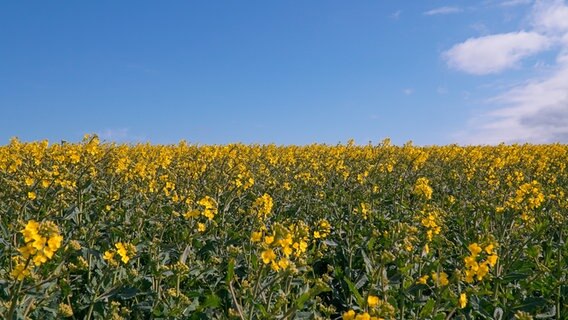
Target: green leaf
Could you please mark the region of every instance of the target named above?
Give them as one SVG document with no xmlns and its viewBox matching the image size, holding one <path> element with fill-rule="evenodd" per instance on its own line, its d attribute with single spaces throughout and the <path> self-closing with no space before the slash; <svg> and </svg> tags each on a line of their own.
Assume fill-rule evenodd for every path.
<svg viewBox="0 0 568 320">
<path fill-rule="evenodd" d="M 208 295 L 207 296 L 204 303 L 201 306 L 201 310 L 205 309 L 206 308 L 217 308 L 221 306 L 221 298 L 216 295 L 216 294 L 213 293 Z"/>
<path fill-rule="evenodd" d="M 137 288 L 131 287 L 126 287 L 128 288 L 124 288 L 117 293 L 116 296 L 122 299 L 127 300 L 125 299 L 130 299 L 134 297 L 138 294 L 139 290 Z"/>
<path fill-rule="evenodd" d="M 352 293 L 356 300 L 358 305 L 361 307 L 365 306 L 364 305 L 364 300 L 354 284 L 346 277 L 343 278 L 343 279 L 348 286 L 351 293 Z"/>
<path fill-rule="evenodd" d="M 315 297 L 321 293 L 326 292 L 331 290 L 329 287 L 321 285 L 315 285 L 317 286 L 311 288 L 306 292 L 301 295 L 296 301 L 295 303 L 298 308 L 298 309 L 302 309 L 304 306 L 305 302 Z"/>
<path fill-rule="evenodd" d="M 506 284 L 507 283 L 509 283 L 527 278 L 528 276 L 528 274 L 516 272 L 512 272 L 502 277 L 502 282 Z"/>
<path fill-rule="evenodd" d="M 331 247 L 336 247 L 338 244 L 332 240 L 324 240 L 323 243 Z"/>
<path fill-rule="evenodd" d="M 184 251 L 180 257 L 179 261 L 183 264 L 185 264 L 188 256 L 191 250 L 191 246 L 189 245 L 188 244 L 184 250 Z"/>
<path fill-rule="evenodd" d="M 432 315 L 436 302 L 434 299 L 430 298 L 426 303 L 422 309 L 420 313 L 420 317 L 423 318 L 425 318 Z"/>
<path fill-rule="evenodd" d="M 433 316 L 432 320 L 442 320 L 446 319 L 446 314 L 444 313 L 439 313 L 434 317 Z"/>
<path fill-rule="evenodd" d="M 373 265 L 372 265 L 371 261 L 367 255 L 364 250 L 361 250 L 361 254 L 363 258 L 365 265 L 367 273 L 372 273 L 373 269 Z"/>
<path fill-rule="evenodd" d="M 531 312 L 536 310 L 537 308 L 542 307 L 546 305 L 547 301 L 545 298 L 539 297 L 530 297 L 526 299 L 525 299 L 522 304 L 517 306 L 513 307 L 513 310 L 518 310 L 527 312 Z"/>
<path fill-rule="evenodd" d="M 226 281 L 227 285 L 232 281 L 234 277 L 234 273 L 235 261 L 232 257 L 229 261 L 227 269 Z"/>
</svg>

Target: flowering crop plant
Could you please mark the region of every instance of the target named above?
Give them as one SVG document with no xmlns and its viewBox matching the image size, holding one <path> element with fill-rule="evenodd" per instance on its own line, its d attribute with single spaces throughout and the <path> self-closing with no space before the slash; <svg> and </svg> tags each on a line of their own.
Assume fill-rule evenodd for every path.
<svg viewBox="0 0 568 320">
<path fill-rule="evenodd" d="M 202 146 L 181 142 L 177 145 L 121 144 L 101 142 L 96 135 L 88 135 L 79 143 L 19 142 L 16 138 L 0 149 L 0 319 L 441 319 L 568 319 L 568 146 L 562 144 L 477 146 L 393 146 L 387 139 L 376 145 L 331 145 L 288 146 L 235 144 Z"/>
</svg>

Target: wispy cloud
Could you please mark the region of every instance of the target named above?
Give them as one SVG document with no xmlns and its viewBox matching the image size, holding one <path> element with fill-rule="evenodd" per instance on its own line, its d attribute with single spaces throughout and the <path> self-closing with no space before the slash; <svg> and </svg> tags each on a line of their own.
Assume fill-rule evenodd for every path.
<svg viewBox="0 0 568 320">
<path fill-rule="evenodd" d="M 408 95 L 410 95 L 414 93 L 414 89 L 410 88 L 406 88 L 402 90 L 403 94 Z"/>
<path fill-rule="evenodd" d="M 397 11 L 391 14 L 390 17 L 395 20 L 399 20 L 400 17 L 402 13 L 402 10 L 397 10 Z"/>
<path fill-rule="evenodd" d="M 546 37 L 536 32 L 528 32 L 521 31 L 501 34 L 497 34 L 474 38 L 470 38 L 463 42 L 455 45 L 443 54 L 449 66 L 456 69 L 469 73 L 479 75 L 497 73 L 516 66 L 518 62 L 527 57 L 542 51 L 548 48 L 550 44 L 550 40 Z"/>
<path fill-rule="evenodd" d="M 509 7 L 523 5 L 528 5 L 532 3 L 534 1 L 530 0 L 506 0 L 508 1 L 503 1 L 499 3 L 500 6 L 505 7 Z"/>
<path fill-rule="evenodd" d="M 533 26 L 538 30 L 549 35 L 564 36 L 568 33 L 568 7 L 564 1 L 560 0 L 554 0 L 550 1 L 540 1 L 535 4 L 531 17 Z"/>
<path fill-rule="evenodd" d="M 103 140 L 115 142 L 139 142 L 143 140 L 143 137 L 135 135 L 131 133 L 129 128 L 107 128 L 96 133 Z"/>
<path fill-rule="evenodd" d="M 494 144 L 502 142 L 507 142 L 511 143 L 520 142 L 547 143 L 552 142 L 568 142 L 568 63 L 550 75 L 541 79 L 533 79 L 525 84 L 517 86 L 488 101 L 500 107 L 495 110 L 485 113 L 473 118 L 470 122 L 468 130 L 462 134 L 462 141 L 468 143 L 477 143 Z"/>
<path fill-rule="evenodd" d="M 535 3 L 528 18 L 534 29 L 529 33 L 537 33 L 558 49 L 556 59 L 546 72 L 507 89 L 487 101 L 494 109 L 471 118 L 467 129 L 458 134 L 458 139 L 465 143 L 472 143 L 493 144 L 503 142 L 511 143 L 518 142 L 548 143 L 555 142 L 568 143 L 568 5 L 563 1 L 540 1 Z"/>
<path fill-rule="evenodd" d="M 480 34 L 485 35 L 489 33 L 489 29 L 484 23 L 478 22 L 470 25 L 470 28 L 474 30 Z"/>
<path fill-rule="evenodd" d="M 464 10 L 458 7 L 448 6 L 443 6 L 445 7 L 441 7 L 430 10 L 423 13 L 425 15 L 430 15 L 428 16 L 434 15 L 438 15 L 451 14 L 458 13 L 463 11 Z"/>
</svg>

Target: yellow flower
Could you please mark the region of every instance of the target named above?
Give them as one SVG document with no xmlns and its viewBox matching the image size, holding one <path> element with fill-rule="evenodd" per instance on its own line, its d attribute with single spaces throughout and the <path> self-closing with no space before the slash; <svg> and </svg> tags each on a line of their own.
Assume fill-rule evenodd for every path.
<svg viewBox="0 0 568 320">
<path fill-rule="evenodd" d="M 287 257 L 291 255 L 293 251 L 293 249 L 291 247 L 287 246 L 288 247 L 284 247 L 282 251 L 283 251 L 284 255 Z"/>
<path fill-rule="evenodd" d="M 33 200 L 37 198 L 35 197 L 37 197 L 35 192 L 31 191 L 27 193 L 27 195 L 28 199 Z"/>
<path fill-rule="evenodd" d="M 285 247 L 292 245 L 293 241 L 292 236 L 293 235 L 289 234 L 285 238 L 278 241 L 280 246 Z"/>
<path fill-rule="evenodd" d="M 365 313 L 357 315 L 355 318 L 355 320 L 369 320 L 371 319 L 370 315 L 366 312 Z"/>
<path fill-rule="evenodd" d="M 217 204 L 214 199 L 208 196 L 203 197 L 198 203 L 200 205 L 204 207 L 204 211 L 201 213 L 205 216 L 210 220 L 212 220 L 217 213 Z"/>
<path fill-rule="evenodd" d="M 25 178 L 25 183 L 27 187 L 28 185 L 28 187 L 33 185 L 34 181 L 34 179 L 30 177 L 26 177 L 28 178 Z"/>
<path fill-rule="evenodd" d="M 474 271 L 476 271 L 478 268 L 478 264 L 474 256 L 469 256 L 465 258 L 464 259 L 466 267 Z"/>
<path fill-rule="evenodd" d="M 274 241 L 274 236 L 265 236 L 264 241 L 267 245 L 269 245 L 273 243 Z"/>
<path fill-rule="evenodd" d="M 488 263 L 486 262 L 484 262 L 479 264 L 479 267 L 477 271 L 477 280 L 481 281 L 489 271 Z"/>
<path fill-rule="evenodd" d="M 24 240 L 26 243 L 32 241 L 33 237 L 37 235 L 40 224 L 33 220 L 29 220 L 24 229 L 20 232 L 24 235 Z"/>
<path fill-rule="evenodd" d="M 271 264 L 271 269 L 274 271 L 279 271 L 280 267 L 276 261 L 272 261 Z"/>
<path fill-rule="evenodd" d="M 444 272 L 440 272 L 438 277 L 438 273 L 434 272 L 433 274 L 432 272 L 432 277 L 433 281 L 441 286 L 445 286 L 449 284 L 448 277 L 448 275 Z"/>
<path fill-rule="evenodd" d="M 474 280 L 473 276 L 474 277 L 476 273 L 474 270 L 466 270 L 465 273 L 465 281 L 468 283 L 472 283 Z"/>
<path fill-rule="evenodd" d="M 38 250 L 42 250 L 46 244 L 47 238 L 44 237 L 38 234 L 37 234 L 33 236 L 33 247 Z"/>
<path fill-rule="evenodd" d="M 418 285 L 419 284 L 427 284 L 427 281 L 429 277 L 428 275 L 425 275 L 421 277 L 417 280 Z"/>
<path fill-rule="evenodd" d="M 251 241 L 254 242 L 259 242 L 261 240 L 262 236 L 262 232 L 252 232 Z"/>
<path fill-rule="evenodd" d="M 467 304 L 467 295 L 465 293 L 461 293 L 459 299 L 459 306 L 462 310 Z"/>
<path fill-rule="evenodd" d="M 48 257 L 43 254 L 43 252 L 39 252 L 39 250 L 35 255 L 32 260 L 36 266 L 39 266 L 44 263 L 48 261 Z"/>
<path fill-rule="evenodd" d="M 55 251 L 61 247 L 61 244 L 63 240 L 63 237 L 60 235 L 55 235 L 48 239 L 48 246 L 51 250 Z"/>
<path fill-rule="evenodd" d="M 350 310 L 348 311 L 343 313 L 342 318 L 344 320 L 354 320 L 356 315 L 355 311 L 354 310 Z"/>
<path fill-rule="evenodd" d="M 203 223 L 198 223 L 197 226 L 197 230 L 200 232 L 205 232 L 206 230 L 206 225 Z"/>
<path fill-rule="evenodd" d="M 121 256 L 127 256 L 127 251 L 123 243 L 121 242 L 119 242 L 115 244 L 115 248 L 117 249 L 117 253 Z"/>
<path fill-rule="evenodd" d="M 273 261 L 276 257 L 276 256 L 273 250 L 271 249 L 269 249 L 262 252 L 261 257 L 264 263 L 264 264 L 268 264 Z"/>
<path fill-rule="evenodd" d="M 109 250 L 106 250 L 103 256 L 104 261 L 105 260 L 112 260 L 115 254 L 113 251 Z"/>
<path fill-rule="evenodd" d="M 499 257 L 495 254 L 494 254 L 487 257 L 487 261 L 490 266 L 493 267 L 494 267 L 497 262 L 498 258 Z"/>
<path fill-rule="evenodd" d="M 32 258 L 33 263 L 38 266 L 46 262 L 53 257 L 54 253 L 60 248 L 63 238 L 59 233 L 58 227 L 53 222 L 47 221 L 39 223 L 33 220 L 30 220 L 21 232 L 23 234 L 26 245 L 18 249 L 25 259 Z"/>
<path fill-rule="evenodd" d="M 24 246 L 20 247 L 18 250 L 22 255 L 24 259 L 28 259 L 28 258 L 33 255 L 38 251 L 31 245 L 33 244 L 29 243 Z"/>
<path fill-rule="evenodd" d="M 61 303 L 60 302 L 58 310 L 59 314 L 63 317 L 72 317 L 73 315 L 73 311 L 71 306 L 67 304 Z"/>
<path fill-rule="evenodd" d="M 377 296 L 369 295 L 367 298 L 367 302 L 368 306 L 372 308 L 378 305 L 379 303 L 379 297 Z"/>
<path fill-rule="evenodd" d="M 289 261 L 287 258 L 283 258 L 278 261 L 278 266 L 283 269 L 284 269 L 284 270 L 288 268 L 290 262 Z"/>
<path fill-rule="evenodd" d="M 195 217 L 199 216 L 200 213 L 199 210 L 195 209 L 191 210 L 189 210 L 183 214 L 183 217 L 187 219 L 195 218 Z"/>
<path fill-rule="evenodd" d="M 477 243 L 473 243 L 469 245 L 468 248 L 472 255 L 473 256 L 475 257 L 476 256 L 482 251 L 482 249 Z"/>
<path fill-rule="evenodd" d="M 429 185 L 429 180 L 426 178 L 420 177 L 422 178 L 418 178 L 415 184 L 414 188 L 413 193 L 419 196 L 421 196 L 428 200 L 430 200 L 432 197 L 433 190 L 432 189 Z"/>
<path fill-rule="evenodd" d="M 136 251 L 136 247 L 131 244 L 119 242 L 115 244 L 115 248 L 118 250 L 116 252 L 120 255 L 121 259 L 122 262 L 126 264 L 131 258 L 131 257 L 135 255 Z"/>
<path fill-rule="evenodd" d="M 21 281 L 25 279 L 29 274 L 30 276 L 30 271 L 26 266 L 24 262 L 18 262 L 14 267 L 14 268 L 11 273 L 11 276 L 19 281 Z"/>
<path fill-rule="evenodd" d="M 485 249 L 484 249 L 487 254 L 491 254 L 493 253 L 494 245 L 492 244 L 490 244 L 486 246 Z"/>
<path fill-rule="evenodd" d="M 308 244 L 308 243 L 304 241 L 300 241 L 299 246 L 299 247 L 298 251 L 302 253 L 303 253 L 307 250 Z"/>
<path fill-rule="evenodd" d="M 259 218 L 265 218 L 269 215 L 272 210 L 273 206 L 273 200 L 271 196 L 265 193 L 262 197 L 257 198 L 253 204 L 253 209 L 256 213 Z"/>
</svg>

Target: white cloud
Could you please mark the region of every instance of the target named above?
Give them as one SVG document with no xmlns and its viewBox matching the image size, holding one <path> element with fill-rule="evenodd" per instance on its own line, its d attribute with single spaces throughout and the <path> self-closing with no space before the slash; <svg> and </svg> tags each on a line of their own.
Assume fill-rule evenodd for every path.
<svg viewBox="0 0 568 320">
<path fill-rule="evenodd" d="M 107 128 L 101 132 L 97 133 L 100 138 L 104 140 L 116 141 L 121 140 L 125 140 L 129 138 L 129 129 L 127 128 L 117 128 L 113 129 Z"/>
<path fill-rule="evenodd" d="M 464 10 L 458 7 L 443 6 L 445 7 L 441 7 L 430 10 L 423 13 L 425 15 L 436 15 L 449 14 L 458 13 L 463 11 Z"/>
<path fill-rule="evenodd" d="M 563 34 L 568 32 L 568 7 L 563 1 L 555 0 L 549 1 L 538 1 L 535 5 L 533 10 L 532 21 L 535 28 L 540 31 L 546 33 L 558 33 Z"/>
<path fill-rule="evenodd" d="M 542 76 L 531 78 L 504 91 L 487 102 L 496 108 L 472 118 L 467 129 L 457 135 L 462 143 L 489 144 L 494 144 L 502 142 L 512 143 L 519 142 L 546 143 L 557 142 L 568 143 L 568 6 L 562 1 L 551 1 L 538 1 L 533 7 L 530 17 L 535 30 L 547 36 L 550 42 L 556 44 L 558 49 L 556 59 Z"/>
<path fill-rule="evenodd" d="M 521 31 L 517 32 L 490 35 L 476 38 L 471 38 L 454 46 L 442 54 L 450 67 L 469 73 L 479 75 L 497 73 L 507 69 L 515 67 L 519 61 L 526 57 L 533 55 L 546 49 L 550 46 L 550 40 L 546 37 L 535 32 L 530 32 Z"/>
<path fill-rule="evenodd" d="M 462 133 L 462 141 L 468 143 L 475 143 L 494 144 L 502 142 L 512 143 L 517 142 L 547 143 L 554 142 L 568 142 L 568 65 L 564 65 L 557 71 L 545 78 L 532 80 L 527 83 L 513 88 L 494 98 L 490 102 L 501 106 L 495 110 L 481 115 L 471 120 L 470 127 L 466 132 Z"/>
<path fill-rule="evenodd" d="M 409 95 L 413 94 L 414 90 L 411 88 L 405 88 L 403 91 L 403 92 L 405 95 Z"/>
<path fill-rule="evenodd" d="M 392 19 L 397 20 L 399 19 L 402 12 L 403 11 L 399 10 L 395 12 L 390 15 L 390 16 Z"/>
<path fill-rule="evenodd" d="M 505 7 L 509 7 L 521 5 L 527 5 L 532 3 L 532 0 L 507 0 L 509 1 L 504 1 L 499 4 L 501 6 Z"/>
<path fill-rule="evenodd" d="M 470 28 L 481 34 L 485 34 L 484 35 L 489 33 L 489 28 L 484 24 L 480 22 L 469 25 L 471 26 L 470 27 Z"/>
</svg>

